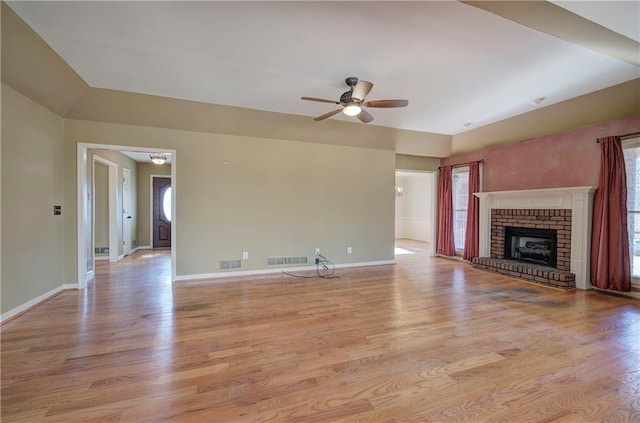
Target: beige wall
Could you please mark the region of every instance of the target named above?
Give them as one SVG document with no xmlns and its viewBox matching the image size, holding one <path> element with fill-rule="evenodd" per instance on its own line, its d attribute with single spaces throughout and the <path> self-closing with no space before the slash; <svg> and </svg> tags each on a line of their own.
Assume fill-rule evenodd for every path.
<svg viewBox="0 0 640 423">
<path fill-rule="evenodd" d="M 397 154 L 396 157 L 396 170 L 423 171 L 437 171 L 440 164 L 440 158 L 429 157 L 413 156 L 409 155 Z"/>
<path fill-rule="evenodd" d="M 2 258 L 1 313 L 5 313 L 29 301 L 60 287 L 63 282 L 63 261 L 64 219 L 69 211 L 63 197 L 63 119 L 3 84 L 2 89 L 2 151 L 1 176 L 2 186 Z M 53 205 L 62 205 L 63 216 L 53 216 Z"/>
<path fill-rule="evenodd" d="M 394 210 L 393 190 L 395 154 L 390 151 L 290 141 L 285 141 L 62 119 L 7 86 L 2 87 L 2 222 L 5 229 L 2 233 L 2 313 L 10 311 L 62 286 L 77 283 L 76 182 L 77 142 L 109 144 L 149 147 L 176 150 L 177 237 L 175 241 L 177 256 L 177 275 L 217 273 L 219 260 L 240 259 L 243 251 L 249 251 L 249 259 L 242 262 L 242 270 L 265 269 L 265 257 L 281 255 L 305 255 L 312 257 L 316 247 L 336 264 L 393 260 Z M 145 186 L 141 210 L 148 206 L 148 174 L 169 173 L 141 165 L 141 180 L 137 176 L 133 187 Z M 101 151 L 100 155 L 113 162 L 121 160 L 111 151 Z M 63 205 L 63 216 L 53 217 L 53 204 Z M 129 163 L 135 178 L 138 168 L 134 163 Z M 148 220 L 137 225 L 148 231 Z M 346 247 L 353 247 L 353 255 L 347 255 Z"/>
<path fill-rule="evenodd" d="M 151 246 L 150 221 L 150 216 L 151 212 L 150 207 L 151 195 L 150 191 L 151 175 L 160 175 L 171 176 L 171 167 L 169 164 L 159 165 L 148 163 L 138 163 L 138 182 L 137 186 L 138 198 L 138 206 L 137 210 L 138 218 L 138 232 L 139 246 Z"/>
<path fill-rule="evenodd" d="M 283 255 L 306 255 L 312 257 L 316 247 L 335 263 L 367 262 L 393 259 L 394 222 L 394 199 L 393 195 L 395 154 L 390 151 L 257 138 L 74 120 L 67 120 L 65 124 L 65 161 L 75 163 L 77 142 L 122 145 L 125 139 L 128 146 L 175 150 L 176 228 L 176 272 L 178 276 L 217 273 L 220 260 L 240 259 L 243 251 L 249 251 L 249 259 L 242 262 L 242 270 L 264 269 L 266 256 Z M 65 269 L 76 269 L 75 215 L 69 215 L 65 221 L 70 230 L 66 231 Z M 75 166 L 65 166 L 65 197 L 75 211 Z M 353 255 L 346 255 L 347 246 L 353 247 Z"/>
</svg>

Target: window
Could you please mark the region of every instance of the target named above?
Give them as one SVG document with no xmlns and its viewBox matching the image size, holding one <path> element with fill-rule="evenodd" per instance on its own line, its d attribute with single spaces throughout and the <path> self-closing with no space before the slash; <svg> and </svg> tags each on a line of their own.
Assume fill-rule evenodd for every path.
<svg viewBox="0 0 640 423">
<path fill-rule="evenodd" d="M 623 145 L 627 183 L 627 200 L 628 222 L 628 229 L 630 252 L 631 273 L 632 277 L 637 279 L 631 284 L 636 285 L 640 284 L 640 137 L 623 141 Z"/>
<path fill-rule="evenodd" d="M 453 224 L 454 232 L 454 242 L 456 251 L 461 253 L 464 249 L 468 203 L 468 192 L 469 170 L 468 166 L 456 168 L 452 171 L 453 185 L 453 198 L 454 220 Z"/>
<path fill-rule="evenodd" d="M 171 210 L 171 195 L 172 189 L 173 188 L 169 187 L 164 191 L 162 198 L 162 209 L 164 216 L 168 222 L 171 222 L 172 217 Z"/>
</svg>

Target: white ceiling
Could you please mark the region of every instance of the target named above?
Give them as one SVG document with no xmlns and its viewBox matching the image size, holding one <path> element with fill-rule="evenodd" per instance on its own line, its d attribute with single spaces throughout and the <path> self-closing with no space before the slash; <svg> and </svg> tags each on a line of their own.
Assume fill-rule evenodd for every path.
<svg viewBox="0 0 640 423">
<path fill-rule="evenodd" d="M 344 78 L 352 75 L 376 84 L 367 99 L 409 99 L 409 107 L 401 109 L 369 109 L 375 119 L 372 124 L 419 131 L 455 134 L 535 109 L 640 77 L 639 67 L 537 31 L 466 4 L 453 1 L 425 2 L 239 2 L 150 2 L 29 2 L 8 3 L 90 86 L 315 117 L 336 108 L 330 104 L 300 101 L 301 95 L 336 100 L 345 89 Z M 556 3 L 582 15 L 629 37 L 639 38 L 640 19 L 632 20 L 640 2 L 598 2 L 600 13 L 593 6 Z M 331 119 L 358 121 L 340 114 Z M 531 104 L 538 97 L 547 97 L 541 105 Z"/>
</svg>

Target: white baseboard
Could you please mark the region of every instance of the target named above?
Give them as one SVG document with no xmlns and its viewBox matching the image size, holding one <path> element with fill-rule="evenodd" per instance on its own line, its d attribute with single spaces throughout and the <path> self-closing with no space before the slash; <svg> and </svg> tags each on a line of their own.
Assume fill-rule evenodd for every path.
<svg viewBox="0 0 640 423">
<path fill-rule="evenodd" d="M 66 290 L 74 289 L 78 289 L 78 283 L 74 284 L 64 284 L 57 287 L 52 290 L 33 299 L 5 313 L 0 316 L 0 322 L 3 323 L 8 320 L 20 314 L 25 312 L 34 307 L 47 300 L 60 292 Z"/>
<path fill-rule="evenodd" d="M 96 261 L 104 261 L 109 260 L 109 257 L 107 256 L 95 256 L 94 259 Z"/>
<path fill-rule="evenodd" d="M 132 249 L 131 250 L 130 255 L 133 254 L 139 250 L 144 250 L 151 249 L 151 247 L 149 246 L 138 246 Z"/>
<path fill-rule="evenodd" d="M 364 267 L 374 266 L 387 265 L 395 265 L 397 261 L 393 260 L 385 260 L 381 261 L 364 262 L 358 263 L 350 263 L 336 264 L 335 267 L 337 268 L 341 268 Z M 315 269 L 315 265 L 311 268 Z"/>
<path fill-rule="evenodd" d="M 279 273 L 284 272 L 292 272 L 312 270 L 316 270 L 316 265 L 310 266 L 302 266 L 285 268 L 269 269 L 263 269 L 243 271 L 239 271 L 223 272 L 202 274 L 176 275 L 175 282 L 184 281 L 211 279 L 218 279 L 232 277 L 252 276 Z M 383 261 L 378 261 L 355 263 L 346 263 L 334 265 L 336 269 L 343 268 L 362 267 L 386 265 L 392 265 L 396 264 L 396 260 L 387 260 Z"/>
</svg>

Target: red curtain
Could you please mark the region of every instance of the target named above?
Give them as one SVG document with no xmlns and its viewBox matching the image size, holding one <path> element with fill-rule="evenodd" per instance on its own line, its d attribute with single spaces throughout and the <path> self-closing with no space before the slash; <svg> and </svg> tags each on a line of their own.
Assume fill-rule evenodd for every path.
<svg viewBox="0 0 640 423">
<path fill-rule="evenodd" d="M 595 195 L 594 202 L 590 265 L 591 269 L 591 284 L 599 288 L 620 291 L 630 291 L 630 268 L 629 245 L 627 225 L 627 199 L 626 176 L 623 152 L 620 137 L 607 137 L 600 139 L 601 157 L 601 164 L 598 188 Z"/>
<path fill-rule="evenodd" d="M 464 260 L 470 261 L 473 257 L 477 257 L 479 248 L 479 198 L 472 194 L 480 191 L 479 162 L 470 162 L 469 167 L 468 196 L 468 205 L 466 226 L 465 233 L 465 239 L 463 255 Z"/>
<path fill-rule="evenodd" d="M 440 176 L 438 193 L 439 215 L 438 232 L 437 253 L 448 256 L 455 256 L 455 250 L 453 224 L 453 208 L 452 175 L 452 166 L 445 166 L 440 168 Z"/>
</svg>

